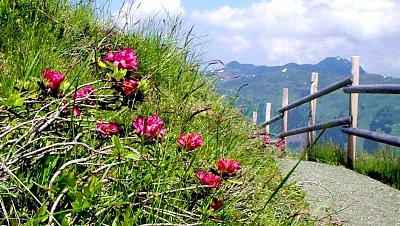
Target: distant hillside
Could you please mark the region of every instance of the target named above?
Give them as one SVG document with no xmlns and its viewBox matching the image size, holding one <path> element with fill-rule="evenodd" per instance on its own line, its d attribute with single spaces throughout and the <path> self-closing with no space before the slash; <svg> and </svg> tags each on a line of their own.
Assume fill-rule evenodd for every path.
<svg viewBox="0 0 400 226">
<path fill-rule="evenodd" d="M 315 65 L 309 64 L 301 64 L 291 63 L 281 66 L 258 66 L 251 64 L 242 64 L 236 61 L 233 61 L 227 64 L 226 65 L 222 74 L 228 76 L 240 76 L 238 77 L 249 75 L 262 75 L 268 73 L 277 73 L 281 72 L 284 73 L 289 70 L 309 72 L 323 72 L 339 74 L 344 74 L 348 73 L 351 69 L 351 62 L 345 59 L 338 57 L 329 57 Z M 360 73 L 365 74 L 366 72 L 360 67 Z"/>
<path fill-rule="evenodd" d="M 289 103 L 310 93 L 310 81 L 312 72 L 319 72 L 319 89 L 327 86 L 346 77 L 350 76 L 351 72 L 351 61 L 338 57 L 329 57 L 316 64 L 304 64 L 290 63 L 280 66 L 258 66 L 250 64 L 242 64 L 236 61 L 226 64 L 224 68 L 218 71 L 212 71 L 217 78 L 217 85 L 219 92 L 229 96 L 234 96 L 242 85 L 249 84 L 240 90 L 237 106 L 242 106 L 250 117 L 252 111 L 258 109 L 258 122 L 265 121 L 265 102 L 271 102 L 274 116 L 278 113 L 277 110 L 281 107 L 282 97 L 282 88 L 286 87 L 289 88 Z M 392 95 L 378 95 L 364 94 L 360 95 L 359 126 L 361 128 L 397 135 L 400 135 L 400 106 L 397 106 L 400 100 L 400 96 Z M 339 90 L 325 97 L 318 99 L 317 121 L 324 121 L 338 117 L 342 117 L 348 114 L 348 95 Z M 370 74 L 360 67 L 360 84 L 392 84 L 396 83 L 400 84 L 400 78 L 387 77 L 377 74 Z M 289 129 L 292 128 L 306 125 L 308 110 L 308 104 L 293 110 L 289 112 Z M 336 145 L 344 145 L 346 141 L 346 136 L 340 132 L 340 128 L 328 130 L 324 139 L 333 141 Z M 377 143 L 368 141 L 363 143 L 360 146 L 367 150 L 372 150 L 377 147 Z M 279 128 L 279 124 L 274 126 Z M 291 145 L 301 145 L 299 143 Z"/>
</svg>

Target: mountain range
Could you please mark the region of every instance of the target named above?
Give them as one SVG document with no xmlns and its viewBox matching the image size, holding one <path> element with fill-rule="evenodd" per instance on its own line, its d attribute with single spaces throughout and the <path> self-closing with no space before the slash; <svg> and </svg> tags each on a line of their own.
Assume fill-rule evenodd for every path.
<svg viewBox="0 0 400 226">
<path fill-rule="evenodd" d="M 319 79 L 318 90 L 351 75 L 351 61 L 340 57 L 328 57 L 316 64 L 304 64 L 290 63 L 280 66 L 258 66 L 251 64 L 242 64 L 236 61 L 230 62 L 220 69 L 211 72 L 216 79 L 217 90 L 228 97 L 237 97 L 236 106 L 243 108 L 245 113 L 250 117 L 253 111 L 258 111 L 258 123 L 265 122 L 265 104 L 268 102 L 272 103 L 272 116 L 277 114 L 282 102 L 282 88 L 289 88 L 289 103 L 310 94 L 311 72 L 319 72 Z M 400 136 L 400 95 L 361 94 L 359 102 L 359 128 Z M 335 118 L 343 117 L 348 115 L 348 96 L 341 89 L 317 100 L 317 123 Z M 400 79 L 366 72 L 360 65 L 360 84 L 400 84 Z M 307 125 L 308 103 L 289 111 L 289 129 Z M 323 137 L 326 141 L 330 141 L 339 146 L 344 146 L 347 141 L 347 136 L 341 132 L 340 127 L 327 130 Z M 377 142 L 360 140 L 359 147 L 371 152 L 380 146 Z M 303 137 L 292 137 L 291 146 L 295 148 L 302 145 Z M 275 123 L 272 127 L 274 133 L 280 132 L 280 123 Z"/>
</svg>

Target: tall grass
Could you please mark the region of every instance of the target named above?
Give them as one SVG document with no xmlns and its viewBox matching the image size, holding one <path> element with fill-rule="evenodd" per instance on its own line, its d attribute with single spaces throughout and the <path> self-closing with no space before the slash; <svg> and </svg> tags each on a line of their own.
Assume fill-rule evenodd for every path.
<svg viewBox="0 0 400 226">
<path fill-rule="evenodd" d="M 111 25 L 96 17 L 90 1 L 77 1 L 72 5 L 67 1 L 57 1 L 6 0 L 0 2 L 0 121 L 0 224 L 19 225 L 36 225 L 43 223 L 62 225 L 125 225 L 224 224 L 229 225 L 246 224 L 257 216 L 256 224 L 276 225 L 299 224 L 307 222 L 306 205 L 303 199 L 304 195 L 295 185 L 285 185 L 264 211 L 262 205 L 281 182 L 273 154 L 260 148 L 261 141 L 249 140 L 252 128 L 245 117 L 237 112 L 229 102 L 215 93 L 213 84 L 200 70 L 202 62 L 192 50 L 194 43 L 190 32 L 180 31 L 180 20 L 169 20 L 122 30 Z M 142 83 L 136 97 L 127 100 L 116 92 L 111 82 L 115 75 L 112 70 L 100 68 L 95 62 L 108 51 L 121 49 L 130 47 L 137 52 L 139 69 L 133 74 Z M 216 161 L 223 157 L 231 157 L 241 162 L 242 170 L 230 178 L 224 178 L 222 189 L 209 189 L 200 185 L 194 174 L 199 171 L 216 171 Z M 132 132 L 131 120 L 141 115 L 146 117 L 155 113 L 161 117 L 167 130 L 162 142 L 152 142 Z M 43 87 L 42 72 L 45 68 L 59 71 L 67 76 L 59 93 L 49 94 Z M 201 133 L 205 144 L 191 153 L 182 149 L 176 142 L 181 133 Z M 96 132 L 96 124 L 98 120 L 116 123 L 123 129 L 119 136 L 105 137 Z M 95 88 L 96 93 L 88 102 L 76 101 L 70 95 L 82 86 L 90 84 Z M 78 105 L 82 110 L 81 117 L 74 117 L 66 106 Z M 224 201 L 221 209 L 215 211 L 209 206 L 216 200 Z"/>
<path fill-rule="evenodd" d="M 392 186 L 395 188 L 400 189 L 400 154 L 393 148 L 388 146 L 385 148 L 381 148 L 371 153 L 365 152 L 358 152 L 356 158 L 355 171 L 368 176 L 375 179 Z M 327 143 L 325 144 L 319 144 L 312 150 L 311 154 L 310 159 L 314 161 L 337 165 L 346 165 L 347 157 L 347 151 L 342 147 L 338 147 L 331 143 Z"/>
<path fill-rule="evenodd" d="M 376 150 L 372 153 L 365 152 L 359 155 L 356 166 L 356 171 L 373 178 L 382 182 L 390 185 L 400 190 L 400 154 L 390 147 L 387 147 Z"/>
<path fill-rule="evenodd" d="M 312 161 L 320 162 L 329 164 L 340 165 L 346 165 L 347 158 L 347 154 L 342 147 L 338 147 L 336 146 L 332 143 L 325 143 L 323 144 L 316 144 L 311 150 L 309 158 Z"/>
</svg>

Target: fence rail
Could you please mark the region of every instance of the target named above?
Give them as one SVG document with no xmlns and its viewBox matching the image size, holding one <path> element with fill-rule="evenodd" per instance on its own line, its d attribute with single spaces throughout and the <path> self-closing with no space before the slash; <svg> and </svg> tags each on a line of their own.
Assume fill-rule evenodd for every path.
<svg viewBox="0 0 400 226">
<path fill-rule="evenodd" d="M 314 93 L 307 96 L 291 103 L 286 106 L 279 109 L 280 114 L 281 113 L 283 112 L 299 106 L 312 100 L 320 97 L 330 93 L 339 89 L 343 87 L 352 83 L 352 78 L 346 78 L 331 85 Z"/>
<path fill-rule="evenodd" d="M 289 104 L 288 101 L 288 89 L 284 87 L 283 92 L 282 107 L 278 110 L 279 114 L 270 119 L 271 103 L 267 103 L 266 111 L 266 121 L 258 125 L 258 129 L 265 126 L 266 133 L 269 133 L 269 125 L 282 119 L 282 132 L 278 134 L 278 137 L 283 139 L 286 143 L 286 137 L 303 133 L 307 133 L 307 139 L 306 146 L 310 146 L 315 136 L 315 131 L 327 128 L 342 126 L 342 132 L 348 135 L 348 151 L 347 155 L 348 159 L 348 168 L 353 169 L 355 164 L 356 140 L 356 136 L 395 146 L 400 147 L 400 137 L 379 133 L 372 131 L 357 128 L 358 124 L 358 99 L 359 93 L 382 94 L 400 94 L 400 84 L 386 84 L 364 85 L 359 85 L 359 71 L 360 65 L 358 56 L 352 56 L 352 61 L 351 76 L 330 85 L 318 91 L 318 73 L 314 72 L 312 74 L 310 94 Z M 334 119 L 324 122 L 315 123 L 317 103 L 317 99 L 339 89 L 341 89 L 350 96 L 349 101 L 349 113 L 348 117 Z M 287 126 L 288 114 L 289 110 L 297 107 L 308 102 L 310 106 L 308 118 L 308 126 L 292 129 L 288 131 Z M 253 114 L 253 121 L 256 125 L 256 118 L 257 114 Z"/>
<path fill-rule="evenodd" d="M 374 85 L 364 85 L 352 86 L 344 88 L 343 91 L 346 93 L 367 93 L 386 94 L 400 94 L 400 84 L 378 84 Z"/>
<path fill-rule="evenodd" d="M 351 117 L 346 117 L 342 118 L 335 119 L 328 121 L 315 124 L 316 125 L 302 127 L 288 131 L 283 133 L 279 133 L 278 136 L 280 138 L 299 134 L 307 132 L 315 131 L 324 129 L 325 128 L 330 128 L 345 125 L 347 125 L 351 123 Z"/>
<path fill-rule="evenodd" d="M 258 125 L 258 127 L 263 127 L 267 125 L 269 125 L 281 119 L 282 119 L 283 115 L 284 114 L 279 114 L 275 116 L 269 120 L 265 122 Z"/>
<path fill-rule="evenodd" d="M 384 134 L 372 131 L 356 128 L 351 128 L 346 127 L 342 128 L 342 130 L 344 133 L 349 134 L 356 135 L 356 136 L 368 139 L 387 144 L 395 146 L 400 147 L 400 137 L 392 136 L 393 135 Z"/>
</svg>

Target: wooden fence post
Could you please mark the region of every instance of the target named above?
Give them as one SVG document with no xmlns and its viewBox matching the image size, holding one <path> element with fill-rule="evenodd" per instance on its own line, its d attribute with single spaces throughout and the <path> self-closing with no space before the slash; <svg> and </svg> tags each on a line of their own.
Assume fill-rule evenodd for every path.
<svg viewBox="0 0 400 226">
<path fill-rule="evenodd" d="M 254 125 L 257 125 L 257 120 L 258 114 L 257 116 L 257 111 L 253 111 L 252 121 Z"/>
<path fill-rule="evenodd" d="M 271 103 L 266 103 L 266 115 L 265 122 L 268 122 L 270 120 L 271 112 Z M 269 134 L 270 132 L 270 126 L 268 123 L 265 128 L 266 134 Z"/>
<path fill-rule="evenodd" d="M 357 93 L 352 93 L 350 94 L 349 109 L 349 116 L 351 117 L 351 121 L 352 121 L 350 125 L 351 128 L 357 128 L 358 120 L 358 98 L 359 94 Z M 354 169 L 355 165 L 356 145 L 356 136 L 352 135 L 348 135 L 348 143 L 347 164 L 348 168 L 353 169 Z M 359 56 L 352 56 L 351 59 L 352 67 L 351 72 L 353 81 L 352 86 L 358 86 L 359 84 L 359 67 L 360 63 Z"/>
<path fill-rule="evenodd" d="M 287 110 L 283 112 L 282 125 L 282 132 L 287 132 L 288 124 L 288 110 Z M 288 105 L 288 88 L 283 88 L 283 92 L 282 107 Z M 285 148 L 287 144 L 287 137 L 284 137 L 283 140 L 285 144 Z M 285 149 L 284 147 L 283 151 Z"/>
<path fill-rule="evenodd" d="M 314 125 L 316 121 L 316 113 L 317 103 L 317 99 L 315 99 L 310 101 L 309 113 L 308 120 L 308 126 Z M 317 92 L 318 82 L 318 73 L 314 72 L 313 71 L 311 78 L 311 84 L 310 91 L 310 95 L 316 92 Z M 310 157 L 311 151 L 309 147 L 310 147 L 313 142 L 315 136 L 315 132 L 313 131 L 309 131 L 311 132 L 307 132 L 307 141 L 306 146 L 308 151 L 306 157 L 307 160 Z"/>
</svg>

